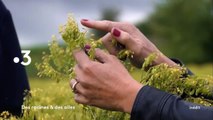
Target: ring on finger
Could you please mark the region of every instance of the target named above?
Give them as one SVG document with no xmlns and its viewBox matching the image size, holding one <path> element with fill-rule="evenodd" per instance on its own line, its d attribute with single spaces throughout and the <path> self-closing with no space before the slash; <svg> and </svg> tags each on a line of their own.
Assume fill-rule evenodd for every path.
<svg viewBox="0 0 213 120">
<path fill-rule="evenodd" d="M 79 82 L 78 81 L 74 81 L 76 82 L 72 85 L 72 89 L 75 94 L 77 92 L 76 87 Z"/>
</svg>

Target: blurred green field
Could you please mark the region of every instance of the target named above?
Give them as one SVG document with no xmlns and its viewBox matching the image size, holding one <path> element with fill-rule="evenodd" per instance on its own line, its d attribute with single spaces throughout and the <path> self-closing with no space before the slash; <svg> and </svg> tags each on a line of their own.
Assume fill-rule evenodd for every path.
<svg viewBox="0 0 213 120">
<path fill-rule="evenodd" d="M 210 64 L 205 64 L 201 65 L 197 64 L 190 64 L 185 67 L 187 67 L 195 74 L 199 76 L 205 75 L 209 75 L 213 76 L 213 62 L 212 64 L 208 63 Z"/>
<path fill-rule="evenodd" d="M 32 93 L 31 91 L 32 96 L 26 106 L 30 106 L 32 108 L 28 110 L 27 109 L 26 114 L 20 119 L 23 120 L 69 120 L 117 120 L 114 117 L 121 115 L 123 115 L 123 113 L 115 112 L 109 113 L 105 111 L 99 109 L 89 108 L 84 108 L 83 105 L 80 105 L 75 102 L 74 101 L 73 97 L 73 93 L 69 85 L 69 81 L 60 81 L 58 84 L 56 81 L 47 79 L 38 79 L 34 78 L 29 80 L 31 88 Z M 32 109 L 33 106 L 48 106 L 49 108 L 47 109 Z M 126 117 L 121 120 L 127 120 L 129 119 L 129 115 L 125 114 Z M 53 109 L 50 109 L 50 105 L 51 106 L 53 106 Z M 68 109 L 64 108 L 68 106 L 69 107 Z M 122 117 L 117 117 L 120 118 Z M 106 119 L 101 119 L 104 118 Z"/>
<path fill-rule="evenodd" d="M 41 61 L 42 53 L 44 50 L 47 54 L 48 52 L 48 48 L 46 47 L 42 47 L 38 48 L 32 49 L 31 50 L 32 63 L 28 66 L 26 67 L 27 73 L 29 77 L 29 81 L 32 93 L 32 98 L 29 102 L 29 106 L 51 106 L 51 105 L 56 107 L 58 106 L 58 109 L 38 109 L 34 110 L 32 109 L 28 111 L 29 115 L 23 117 L 22 120 L 32 120 L 36 119 L 41 120 L 68 120 L 66 119 L 75 120 L 92 120 L 88 116 L 92 117 L 96 117 L 97 119 L 98 120 L 98 117 L 102 116 L 101 119 L 106 118 L 103 120 L 113 120 L 115 119 L 110 119 L 110 115 L 113 115 L 99 112 L 95 112 L 89 111 L 90 115 L 85 115 L 89 113 L 87 112 L 86 112 L 82 109 L 83 107 L 74 102 L 73 95 L 73 94 L 69 85 L 69 80 L 65 80 L 58 83 L 56 83 L 56 80 L 52 80 L 45 78 L 38 78 L 36 74 L 37 74 L 37 70 L 35 66 L 35 63 L 40 63 Z M 210 64 L 204 64 L 200 65 L 194 64 L 190 64 L 186 65 L 193 73 L 199 76 L 206 75 L 213 75 L 213 63 L 208 63 Z M 139 81 L 140 79 L 140 71 L 138 70 L 134 70 L 136 71 L 131 72 L 132 75 L 135 79 Z M 70 106 L 75 108 L 73 109 L 59 109 L 60 107 L 64 107 L 65 106 Z M 125 119 L 129 119 L 129 118 L 128 114 Z"/>
<path fill-rule="evenodd" d="M 38 78 L 39 77 L 32 77 L 34 78 L 29 78 L 32 94 L 32 99 L 29 101 L 28 106 L 52 106 L 57 107 L 59 108 L 49 109 L 32 109 L 28 110 L 28 115 L 23 117 L 22 120 L 32 120 L 36 119 L 41 120 L 65 120 L 69 119 L 74 120 L 88 120 L 92 119 L 87 116 L 93 117 L 97 117 L 97 118 L 102 115 L 106 115 L 106 113 L 97 112 L 93 112 L 96 113 L 92 116 L 90 115 L 86 115 L 86 114 L 90 113 L 88 109 L 86 113 L 82 108 L 84 107 L 82 105 L 78 105 L 78 104 L 74 102 L 73 95 L 73 94 L 69 85 L 69 80 L 65 80 L 58 83 L 54 80 Z M 213 75 L 212 73 L 213 71 L 212 64 L 197 65 L 191 64 L 192 65 L 187 65 L 189 69 L 199 76 L 208 75 Z M 131 73 L 133 77 L 137 80 L 140 80 L 140 72 L 141 71 L 137 70 Z M 60 107 L 64 107 L 66 106 L 70 107 L 69 109 L 65 109 Z M 128 114 L 125 118 L 125 119 L 129 119 L 129 118 Z M 107 115 L 106 120 L 109 120 L 109 117 Z"/>
<path fill-rule="evenodd" d="M 206 64 L 200 65 L 192 64 L 188 64 L 190 65 L 186 65 L 193 73 L 199 76 L 208 75 L 213 76 L 213 64 Z M 43 89 L 45 88 L 51 84 L 56 83 L 56 82 L 57 81 L 53 80 L 38 78 L 29 78 L 31 88 L 33 89 L 35 88 L 39 88 Z M 133 77 L 137 80 L 141 79 L 140 78 L 140 72 L 139 70 L 135 70 L 135 71 L 131 73 Z M 68 86 L 69 82 L 70 81 L 63 81 L 64 84 L 65 82 Z M 61 85 L 61 83 L 58 84 Z"/>
<path fill-rule="evenodd" d="M 189 64 L 185 66 L 190 69 L 195 75 L 199 76 L 203 76 L 208 75 L 213 76 L 213 64 L 210 63 L 201 65 L 197 64 Z M 141 71 L 137 70 L 131 73 L 132 75 L 136 80 L 140 80 L 140 72 Z"/>
<path fill-rule="evenodd" d="M 27 114 L 23 114 L 25 115 L 20 119 L 25 120 L 36 120 L 34 119 L 41 120 L 66 120 L 68 119 L 77 120 L 84 116 L 83 115 L 81 111 L 80 112 L 81 106 L 77 105 L 78 104 L 73 101 L 73 94 L 69 86 L 69 82 L 67 81 L 62 81 L 58 83 L 57 84 L 54 80 L 42 79 L 32 79 L 28 82 L 30 82 L 31 90 L 31 95 L 32 95 L 31 99 L 27 102 L 25 106 L 27 106 L 31 107 L 30 109 L 26 110 Z M 32 108 L 33 106 L 40 107 L 38 106 L 48 107 L 47 109 L 39 108 Z"/>
<path fill-rule="evenodd" d="M 69 87 L 69 81 L 63 81 L 59 83 L 55 83 L 57 82 L 54 80 L 47 79 L 37 78 L 39 77 L 35 78 L 36 77 L 32 78 L 29 78 L 29 80 L 31 88 L 32 89 L 40 88 L 41 89 L 46 89 L 53 84 L 57 84 L 59 86 L 64 86 L 64 84 L 67 88 L 71 89 Z M 213 76 L 213 64 L 206 64 L 200 65 L 192 64 L 188 64 L 190 65 L 186 65 L 193 73 L 199 76 L 208 75 Z M 139 70 L 135 70 L 135 71 L 131 73 L 132 75 L 136 80 L 140 80 L 140 72 Z"/>
</svg>

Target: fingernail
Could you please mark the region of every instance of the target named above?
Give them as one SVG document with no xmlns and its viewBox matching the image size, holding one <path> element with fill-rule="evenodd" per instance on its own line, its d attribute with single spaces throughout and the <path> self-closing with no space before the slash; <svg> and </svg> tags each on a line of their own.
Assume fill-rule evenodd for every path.
<svg viewBox="0 0 213 120">
<path fill-rule="evenodd" d="M 82 21 L 86 21 L 85 22 L 89 20 L 87 19 L 82 19 Z"/>
<path fill-rule="evenodd" d="M 114 28 L 113 33 L 114 36 L 119 37 L 121 33 L 118 29 Z"/>
<path fill-rule="evenodd" d="M 87 44 L 84 46 L 84 49 L 88 49 L 87 50 L 91 48 L 91 46 Z"/>
<path fill-rule="evenodd" d="M 85 54 L 86 53 L 89 57 L 89 53 L 88 53 L 91 47 L 89 44 L 86 44 L 84 47 Z"/>
</svg>

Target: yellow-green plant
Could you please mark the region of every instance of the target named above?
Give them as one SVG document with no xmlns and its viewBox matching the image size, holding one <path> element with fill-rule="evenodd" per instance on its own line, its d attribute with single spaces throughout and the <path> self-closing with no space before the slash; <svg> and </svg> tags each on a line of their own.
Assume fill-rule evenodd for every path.
<svg viewBox="0 0 213 120">
<path fill-rule="evenodd" d="M 151 67 L 152 61 L 156 59 L 157 55 L 153 54 L 146 58 L 141 69 L 141 78 L 140 82 L 146 85 L 149 85 L 160 89 L 167 92 L 181 96 L 184 99 L 188 101 L 200 104 L 207 106 L 213 106 L 213 77 L 211 76 L 199 77 L 194 75 L 190 76 L 182 77 L 187 72 L 186 68 L 176 68 L 170 67 L 166 64 L 162 64 Z M 41 63 L 37 64 L 37 67 L 39 71 L 38 76 L 46 76 L 58 82 L 62 80 L 69 80 L 75 76 L 73 71 L 73 67 L 74 67 L 76 63 L 73 57 L 72 52 L 77 49 L 85 49 L 85 46 L 89 45 L 91 47 L 88 53 L 89 56 L 92 60 L 94 57 L 94 49 L 100 46 L 103 50 L 101 40 L 94 40 L 91 38 L 87 38 L 85 31 L 81 32 L 79 29 L 77 24 L 72 16 L 69 16 L 67 23 L 59 28 L 59 33 L 60 31 L 61 36 L 65 43 L 65 45 L 60 45 L 57 39 L 54 35 L 49 45 L 49 49 L 50 53 L 43 56 Z M 82 112 L 84 116 L 82 119 L 87 120 L 122 120 L 129 119 L 129 115 L 125 114 L 126 113 L 115 112 L 104 110 L 99 109 L 94 107 L 82 106 L 80 112 Z M 122 50 L 118 55 L 118 57 L 128 56 L 127 58 L 134 54 L 127 50 Z M 134 67 L 130 64 L 130 60 L 127 60 L 123 62 L 127 67 L 128 71 Z M 74 117 L 77 113 L 73 115 Z"/>
</svg>

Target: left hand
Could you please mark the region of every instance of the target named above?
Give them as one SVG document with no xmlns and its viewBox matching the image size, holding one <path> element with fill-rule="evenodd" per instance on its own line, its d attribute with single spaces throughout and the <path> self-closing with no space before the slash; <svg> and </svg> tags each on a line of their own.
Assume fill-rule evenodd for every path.
<svg viewBox="0 0 213 120">
<path fill-rule="evenodd" d="M 103 44 L 110 54 L 117 55 L 121 49 L 122 50 L 124 48 L 129 50 L 134 53 L 132 58 L 131 56 L 130 59 L 131 63 L 137 67 L 141 68 L 145 58 L 149 56 L 150 54 L 155 53 L 159 56 L 153 61 L 153 65 L 157 65 L 162 63 L 166 63 L 170 66 L 178 67 L 176 63 L 175 63 L 162 53 L 141 31 L 132 24 L 125 22 L 117 22 L 104 20 L 102 21 L 96 21 L 92 20 L 82 19 L 81 24 L 90 28 L 101 30 L 108 32 L 106 35 L 101 38 Z M 123 45 L 122 47 L 114 46 L 112 44 L 112 39 L 116 40 L 119 43 Z"/>
<path fill-rule="evenodd" d="M 102 108 L 111 110 L 115 110 L 124 112 L 131 113 L 132 107 L 137 94 L 140 89 L 141 89 L 142 85 L 132 78 L 131 76 L 125 68 L 115 56 L 111 55 L 110 55 L 99 49 L 96 49 L 95 54 L 96 61 L 94 61 L 90 60 L 83 50 L 75 52 L 74 51 L 74 56 L 77 62 L 77 64 L 75 67 L 76 79 L 71 80 L 70 85 L 71 87 L 76 81 L 80 82 L 76 85 L 75 90 L 75 101 L 82 104 L 94 106 Z"/>
</svg>

